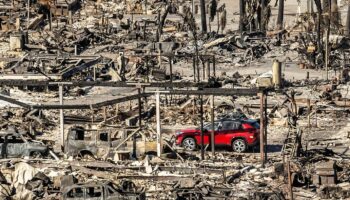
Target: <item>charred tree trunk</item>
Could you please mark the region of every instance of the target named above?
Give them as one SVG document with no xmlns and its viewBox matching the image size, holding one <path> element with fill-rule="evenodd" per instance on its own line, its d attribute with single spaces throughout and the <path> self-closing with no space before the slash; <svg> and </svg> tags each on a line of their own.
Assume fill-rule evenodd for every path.
<svg viewBox="0 0 350 200">
<path fill-rule="evenodd" d="M 278 15 L 277 24 L 277 28 L 280 30 L 282 30 L 283 26 L 284 10 L 284 0 L 279 0 L 279 6 Z"/>
<path fill-rule="evenodd" d="M 323 10 L 326 11 L 329 9 L 330 0 L 323 0 Z"/>
<path fill-rule="evenodd" d="M 337 0 L 333 0 L 330 2 L 331 6 L 331 24 L 335 30 L 340 30 L 337 28 L 340 28 L 341 23 L 340 18 L 340 14 L 338 10 L 338 5 Z"/>
<path fill-rule="evenodd" d="M 245 18 L 245 0 L 240 0 L 240 21 L 239 28 L 240 32 L 246 31 Z"/>
<path fill-rule="evenodd" d="M 260 30 L 263 32 L 265 32 L 266 28 L 266 12 L 265 14 L 266 6 L 266 0 L 261 0 L 261 4 L 260 17 Z"/>
<path fill-rule="evenodd" d="M 314 0 L 315 2 L 315 4 L 317 8 L 318 17 L 317 24 L 317 49 L 318 53 L 322 52 L 321 34 L 321 29 L 322 13 L 323 12 L 322 7 L 321 0 Z"/>
<path fill-rule="evenodd" d="M 200 0 L 200 4 L 201 16 L 201 22 L 202 32 L 205 33 L 207 32 L 207 26 L 206 17 L 206 13 L 205 8 L 206 10 L 205 0 Z"/>
<path fill-rule="evenodd" d="M 163 33 L 163 29 L 165 21 L 170 10 L 171 6 L 170 5 L 166 5 L 168 6 L 162 8 L 160 14 L 159 24 L 158 29 L 159 27 L 159 33 L 161 34 Z"/>
<path fill-rule="evenodd" d="M 323 23 L 327 25 L 325 26 L 328 26 L 328 22 L 330 15 L 331 4 L 331 0 L 323 0 L 323 5 L 322 3 L 323 9 Z"/>
<path fill-rule="evenodd" d="M 328 6 L 329 6 L 328 11 L 327 25 L 326 38 L 326 48 L 325 57 L 326 73 L 326 79 L 328 82 L 328 76 L 329 62 L 330 64 L 329 59 L 330 50 L 329 47 L 329 41 L 331 26 L 331 16 L 332 18 L 331 2 L 327 2 L 329 3 Z M 333 0 L 328 0 L 331 1 Z"/>
</svg>

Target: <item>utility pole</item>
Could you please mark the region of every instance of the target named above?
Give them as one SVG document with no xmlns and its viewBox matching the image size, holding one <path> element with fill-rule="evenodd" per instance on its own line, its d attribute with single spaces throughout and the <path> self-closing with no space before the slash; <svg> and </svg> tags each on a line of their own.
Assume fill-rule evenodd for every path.
<svg viewBox="0 0 350 200">
<path fill-rule="evenodd" d="M 239 28 L 240 32 L 242 32 L 246 30 L 245 23 L 245 0 L 240 0 L 240 17 Z"/>
<path fill-rule="evenodd" d="M 200 0 L 200 4 L 201 16 L 201 22 L 202 32 L 205 33 L 207 32 L 207 28 L 206 15 L 206 9 L 205 0 Z"/>
<path fill-rule="evenodd" d="M 283 26 L 284 16 L 284 1 L 286 0 L 279 0 L 279 6 L 278 13 L 277 26 L 278 30 L 282 30 Z"/>
</svg>

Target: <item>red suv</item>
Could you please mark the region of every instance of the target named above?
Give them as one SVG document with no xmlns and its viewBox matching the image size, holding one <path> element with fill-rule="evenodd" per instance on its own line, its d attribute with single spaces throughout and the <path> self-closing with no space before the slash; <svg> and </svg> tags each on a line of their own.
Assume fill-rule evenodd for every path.
<svg viewBox="0 0 350 200">
<path fill-rule="evenodd" d="M 214 136 L 215 146 L 231 146 L 234 152 L 242 152 L 247 151 L 248 147 L 257 145 L 259 141 L 259 123 L 255 120 L 247 119 L 249 120 L 233 119 L 222 119 L 214 122 L 214 130 L 215 128 Z M 197 146 L 201 145 L 201 132 L 199 127 L 195 129 L 188 129 L 184 130 L 176 131 L 176 144 L 183 147 L 188 150 L 195 150 Z M 204 145 L 210 144 L 211 127 L 211 123 L 204 124 Z"/>
</svg>

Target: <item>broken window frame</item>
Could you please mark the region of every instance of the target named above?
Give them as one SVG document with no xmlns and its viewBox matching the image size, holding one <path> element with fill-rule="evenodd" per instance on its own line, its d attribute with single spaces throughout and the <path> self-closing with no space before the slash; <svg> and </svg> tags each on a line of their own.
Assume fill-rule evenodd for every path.
<svg viewBox="0 0 350 200">
<path fill-rule="evenodd" d="M 86 186 L 85 189 L 85 198 L 88 199 L 92 198 L 95 199 L 100 199 L 102 198 L 103 200 L 103 187 L 99 185 L 96 185 L 92 186 Z M 92 191 L 90 194 L 90 190 Z M 91 195 L 93 196 L 90 196 Z"/>
<path fill-rule="evenodd" d="M 65 197 L 68 199 L 72 199 L 81 198 L 85 199 L 86 195 L 85 194 L 86 192 L 84 187 L 75 187 L 71 188 L 67 193 L 66 191 Z M 77 190 L 80 189 L 82 193 L 82 196 L 79 196 L 79 197 L 75 195 L 69 193 L 73 192 L 73 190 Z"/>
</svg>

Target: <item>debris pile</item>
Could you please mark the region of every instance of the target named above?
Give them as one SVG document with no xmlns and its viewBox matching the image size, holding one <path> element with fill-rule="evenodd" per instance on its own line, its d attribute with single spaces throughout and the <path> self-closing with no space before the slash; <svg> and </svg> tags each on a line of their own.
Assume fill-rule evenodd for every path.
<svg viewBox="0 0 350 200">
<path fill-rule="evenodd" d="M 342 1 L 243 0 L 147 1 L 121 0 L 64 0 L 0 0 L 0 199 L 140 199 L 251 199 L 255 200 L 268 199 L 280 200 L 291 199 L 350 199 L 349 108 L 349 20 L 345 23 L 342 16 L 350 7 Z"/>
</svg>

